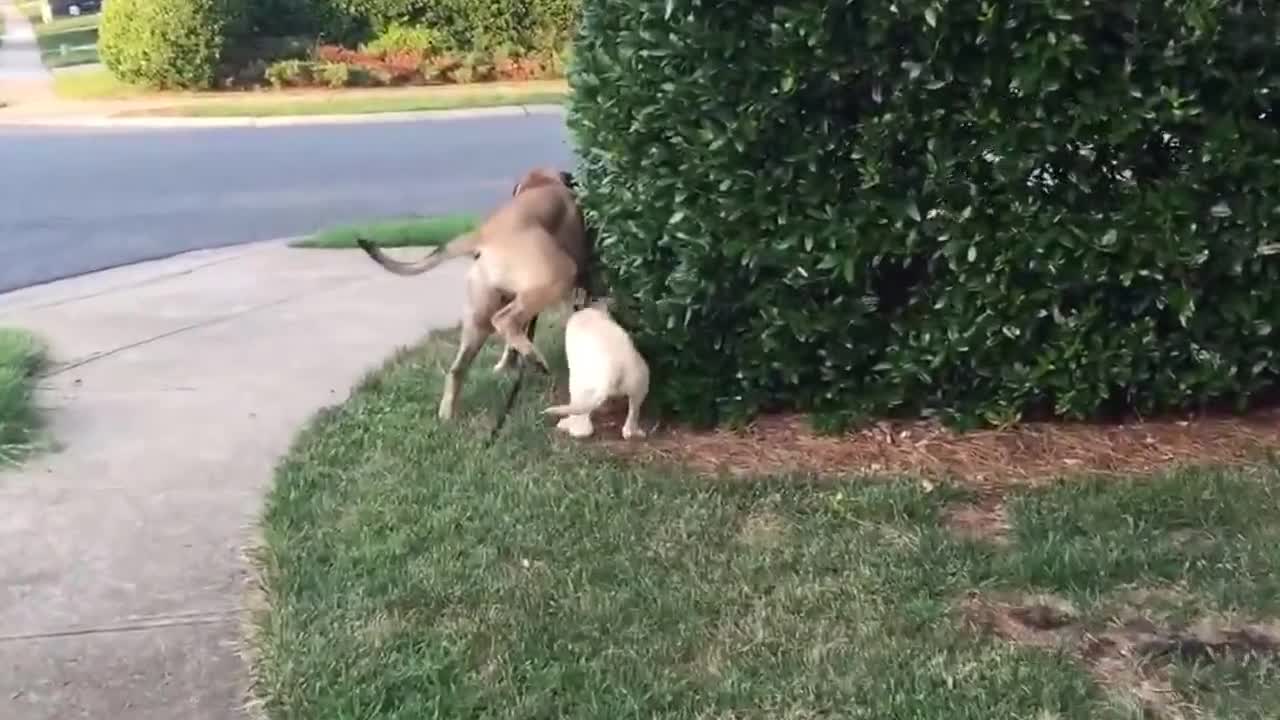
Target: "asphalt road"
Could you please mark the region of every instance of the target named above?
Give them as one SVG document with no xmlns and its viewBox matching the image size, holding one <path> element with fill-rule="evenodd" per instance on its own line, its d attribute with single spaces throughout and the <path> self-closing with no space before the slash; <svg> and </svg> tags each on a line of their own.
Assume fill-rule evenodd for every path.
<svg viewBox="0 0 1280 720">
<path fill-rule="evenodd" d="M 522 171 L 539 163 L 569 168 L 574 160 L 563 118 L 554 114 L 383 123 L 255 128 L 147 129 L 39 129 L 0 127 L 0 292 L 102 269 L 202 249 L 307 234 L 331 225 L 392 216 L 486 210 L 506 196 Z"/>
</svg>

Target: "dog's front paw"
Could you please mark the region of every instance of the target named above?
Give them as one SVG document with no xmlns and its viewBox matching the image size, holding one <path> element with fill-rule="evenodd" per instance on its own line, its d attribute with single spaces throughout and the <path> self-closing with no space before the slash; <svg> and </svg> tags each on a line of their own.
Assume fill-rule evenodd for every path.
<svg viewBox="0 0 1280 720">
<path fill-rule="evenodd" d="M 624 426 L 622 430 L 622 437 L 626 440 L 647 438 L 647 433 L 642 429 L 638 427 Z"/>
</svg>

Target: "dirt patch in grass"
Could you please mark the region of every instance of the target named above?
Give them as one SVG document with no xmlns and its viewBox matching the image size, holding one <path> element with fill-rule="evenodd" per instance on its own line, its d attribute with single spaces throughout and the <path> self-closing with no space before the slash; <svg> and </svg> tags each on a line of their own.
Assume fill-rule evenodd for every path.
<svg viewBox="0 0 1280 720">
<path fill-rule="evenodd" d="M 1053 596 L 982 596 L 974 593 L 962 602 L 962 614 L 972 627 L 1015 644 L 1066 653 L 1082 664 L 1101 686 L 1122 695 L 1139 708 L 1142 716 L 1159 720 L 1178 720 L 1199 715 L 1194 701 L 1176 690 L 1170 678 L 1174 664 L 1204 666 L 1229 661 L 1237 662 L 1280 655 L 1280 622 L 1240 623 L 1217 617 L 1202 618 L 1186 626 L 1162 626 L 1145 616 L 1139 607 L 1133 606 L 1100 628 L 1086 621 L 1069 603 Z M 1128 599 L 1142 599 L 1131 593 Z"/>
<path fill-rule="evenodd" d="M 909 475 L 957 480 L 969 486 L 990 489 L 1011 485 L 1032 485 L 1065 475 L 1129 475 L 1150 473 L 1176 465 L 1213 463 L 1236 464 L 1259 460 L 1269 449 L 1280 448 L 1280 409 L 1265 409 L 1246 416 L 1210 416 L 1103 424 L 1034 422 L 1010 429 L 955 432 L 931 421 L 886 423 L 841 435 L 823 435 L 812 430 L 805 416 L 777 415 L 762 417 L 743 430 L 698 431 L 677 427 L 663 428 L 643 443 L 624 443 L 616 441 L 626 404 L 613 403 L 598 416 L 596 437 L 610 450 L 649 461 L 663 460 L 707 474 L 747 477 L 799 472 L 830 476 L 854 474 Z"/>
<path fill-rule="evenodd" d="M 766 549 L 779 546 L 785 539 L 787 531 L 786 521 L 774 513 L 765 511 L 751 514 L 742 522 L 738 537 L 743 544 L 751 548 Z"/>
<path fill-rule="evenodd" d="M 942 514 L 943 525 L 956 536 L 968 540 L 989 543 L 1002 548 L 1010 544 L 1009 534 L 1010 526 L 1003 498 L 995 494 L 989 494 L 977 501 L 952 504 L 946 508 Z"/>
</svg>

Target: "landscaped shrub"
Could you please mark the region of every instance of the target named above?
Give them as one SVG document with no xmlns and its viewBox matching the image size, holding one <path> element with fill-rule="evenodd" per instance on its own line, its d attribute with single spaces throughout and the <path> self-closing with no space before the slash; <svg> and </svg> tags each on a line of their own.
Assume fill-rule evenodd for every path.
<svg viewBox="0 0 1280 720">
<path fill-rule="evenodd" d="M 224 52 L 244 34 L 246 18 L 244 0 L 111 0 L 105 7 L 99 38 L 99 52 L 104 65 L 118 78 L 126 82 L 158 88 L 208 88 L 216 79 Z"/>
<path fill-rule="evenodd" d="M 745 0 L 584 0 L 581 32 L 575 45 L 571 123 L 584 161 L 580 174 L 587 217 L 598 226 L 611 295 L 655 370 L 654 400 L 668 411 L 698 421 L 734 419 L 775 407 L 814 411 L 823 422 L 839 424 L 876 414 L 925 412 L 955 421 L 1003 422 L 1041 412 L 1076 418 L 1132 408 L 1145 413 L 1223 401 L 1245 402 L 1277 387 L 1280 368 L 1280 14 L 1270 2 L 1113 3 L 1067 0 L 1045 3 L 922 0 L 749 2 Z"/>
<path fill-rule="evenodd" d="M 361 25 L 371 37 L 399 26 L 429 28 L 441 38 L 439 49 L 492 51 L 502 47 L 510 47 L 522 52 L 559 50 L 572 38 L 579 8 L 579 0 L 328 0 L 338 15 L 347 18 L 346 22 Z"/>
<path fill-rule="evenodd" d="M 449 84 L 501 80 L 524 80 L 560 77 L 561 70 L 554 55 L 516 57 L 475 52 L 462 55 L 443 53 L 426 57 L 411 51 L 377 54 L 334 46 L 323 45 L 316 48 L 309 59 L 294 58 L 244 69 L 241 75 L 245 81 L 255 78 L 276 88 L 379 86 Z"/>
<path fill-rule="evenodd" d="M 318 70 L 317 63 L 305 60 L 292 59 L 277 62 L 266 68 L 264 75 L 265 80 L 273 87 L 277 89 L 296 87 L 308 87 L 317 84 Z"/>
<path fill-rule="evenodd" d="M 416 83 L 421 78 L 420 70 L 424 57 L 420 54 L 409 51 L 386 54 L 377 54 L 357 51 L 335 46 L 320 46 L 316 52 L 316 58 L 321 61 L 333 64 L 341 64 L 361 69 L 373 78 L 377 85 L 399 85 Z"/>
<path fill-rule="evenodd" d="M 365 79 L 359 72 L 348 65 L 333 63 L 321 63 L 314 76 L 329 88 L 340 88 L 363 84 Z"/>
<path fill-rule="evenodd" d="M 445 46 L 443 35 L 434 28 L 410 26 L 396 23 L 390 26 L 362 48 L 365 52 L 384 55 L 394 53 L 415 53 L 421 56 L 435 54 Z"/>
</svg>

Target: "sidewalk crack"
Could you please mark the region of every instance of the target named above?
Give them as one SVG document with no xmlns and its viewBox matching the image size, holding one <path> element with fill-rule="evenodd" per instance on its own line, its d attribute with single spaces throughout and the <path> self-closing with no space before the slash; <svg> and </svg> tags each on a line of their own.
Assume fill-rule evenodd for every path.
<svg viewBox="0 0 1280 720">
<path fill-rule="evenodd" d="M 216 317 L 181 327 L 150 337 L 107 350 L 92 354 L 80 360 L 54 366 L 48 371 L 36 376 L 40 380 L 55 377 L 71 370 L 82 367 L 125 351 L 143 346 L 187 332 L 213 326 L 263 310 L 280 306 L 303 298 L 335 291 L 356 285 L 369 282 L 371 278 L 357 278 L 325 289 L 299 293 L 239 311 Z"/>
<path fill-rule="evenodd" d="M 224 611 L 165 615 L 139 618 L 131 622 L 91 627 L 23 634 L 0 635 L 0 643 L 19 642 L 35 640 L 77 637 L 193 626 L 220 624 L 234 620 L 245 610 L 228 610 Z"/>
</svg>

